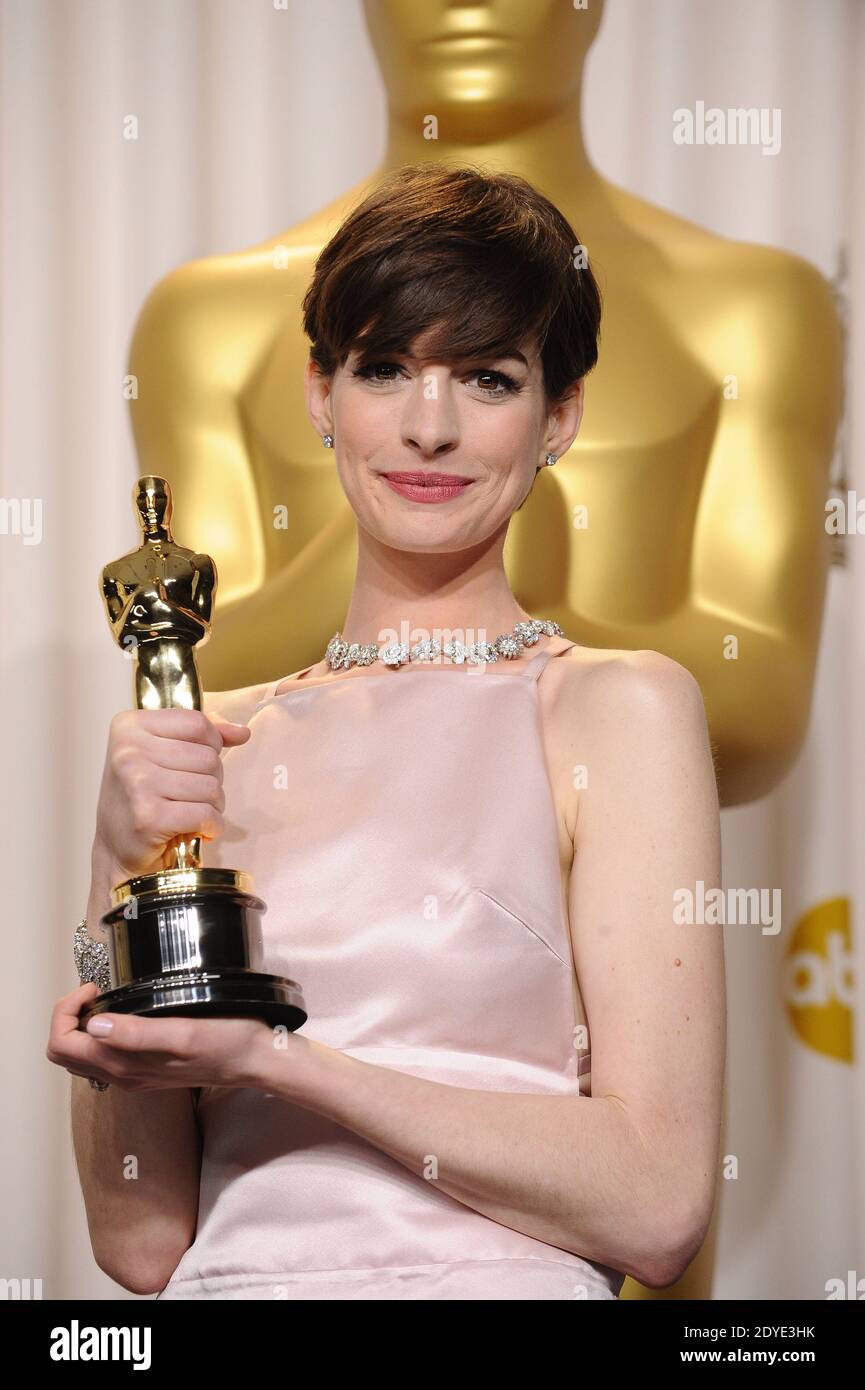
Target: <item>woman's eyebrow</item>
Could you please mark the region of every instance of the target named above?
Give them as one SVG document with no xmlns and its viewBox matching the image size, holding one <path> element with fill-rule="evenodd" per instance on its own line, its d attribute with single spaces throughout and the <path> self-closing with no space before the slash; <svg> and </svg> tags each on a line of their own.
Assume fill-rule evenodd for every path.
<svg viewBox="0 0 865 1390">
<path fill-rule="evenodd" d="M 527 358 L 516 349 L 498 354 L 483 352 L 461 356 L 457 358 L 442 357 L 441 360 L 455 366 L 485 360 L 518 361 L 528 368 L 529 364 Z M 439 359 L 432 357 L 419 359 L 409 352 L 394 354 L 403 357 L 414 364 L 419 365 Z"/>
</svg>

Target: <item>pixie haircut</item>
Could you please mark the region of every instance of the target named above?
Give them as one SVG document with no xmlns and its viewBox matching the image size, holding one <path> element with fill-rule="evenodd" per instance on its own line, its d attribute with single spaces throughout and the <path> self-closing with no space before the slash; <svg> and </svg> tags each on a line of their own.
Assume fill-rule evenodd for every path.
<svg viewBox="0 0 865 1390">
<path fill-rule="evenodd" d="M 362 367 L 393 354 L 409 354 L 418 335 L 427 334 L 425 354 L 449 362 L 507 355 L 529 337 L 540 350 L 547 401 L 558 404 L 597 361 L 602 297 L 573 227 L 552 203 L 520 176 L 438 164 L 405 165 L 387 177 L 347 216 L 317 258 L 314 275 L 303 302 L 303 330 L 311 342 L 310 361 L 327 378 L 357 349 Z"/>
</svg>

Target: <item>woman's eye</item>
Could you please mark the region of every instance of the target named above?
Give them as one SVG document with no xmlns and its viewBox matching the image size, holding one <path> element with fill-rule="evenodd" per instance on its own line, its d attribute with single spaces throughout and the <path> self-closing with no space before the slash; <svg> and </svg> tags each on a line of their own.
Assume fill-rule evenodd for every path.
<svg viewBox="0 0 865 1390">
<path fill-rule="evenodd" d="M 504 395 L 512 393 L 519 389 L 518 384 L 513 378 L 502 372 L 482 369 L 471 374 L 480 378 L 492 379 L 494 386 L 502 389 L 491 389 L 481 384 L 481 390 L 490 395 Z"/>
<path fill-rule="evenodd" d="M 469 374 L 469 378 L 479 378 L 478 385 L 482 393 L 492 396 L 502 396 L 513 393 L 521 389 L 518 383 L 504 372 L 487 369 L 479 369 Z M 397 375 L 379 376 L 378 372 L 389 372 L 397 374 L 402 370 L 398 364 L 385 362 L 368 364 L 354 370 L 353 375 L 369 381 L 374 384 L 387 384 L 397 379 Z"/>
<path fill-rule="evenodd" d="M 400 370 L 397 364 L 389 363 L 371 363 L 354 370 L 354 376 L 375 382 L 389 382 L 395 379 L 394 377 L 379 378 L 374 375 L 378 371 L 386 369 L 396 372 Z"/>
</svg>

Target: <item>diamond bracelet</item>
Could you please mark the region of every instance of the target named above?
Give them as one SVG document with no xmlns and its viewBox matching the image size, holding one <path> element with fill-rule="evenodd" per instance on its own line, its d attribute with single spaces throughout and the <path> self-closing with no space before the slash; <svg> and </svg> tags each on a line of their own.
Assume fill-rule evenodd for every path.
<svg viewBox="0 0 865 1390">
<path fill-rule="evenodd" d="M 75 931 L 73 945 L 75 963 L 81 985 L 95 981 L 101 994 L 111 989 L 111 982 L 108 950 L 105 944 L 94 940 L 88 935 L 86 917 L 79 924 Z"/>
</svg>

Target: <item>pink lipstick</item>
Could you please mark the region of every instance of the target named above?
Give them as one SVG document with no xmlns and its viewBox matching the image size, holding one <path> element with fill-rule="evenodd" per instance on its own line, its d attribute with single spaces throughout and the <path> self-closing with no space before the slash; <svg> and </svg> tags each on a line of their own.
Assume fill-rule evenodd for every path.
<svg viewBox="0 0 865 1390">
<path fill-rule="evenodd" d="M 395 491 L 411 500 L 426 503 L 447 501 L 461 494 L 473 483 L 474 479 L 460 476 L 437 473 L 403 472 L 388 472 L 380 475 Z"/>
</svg>

